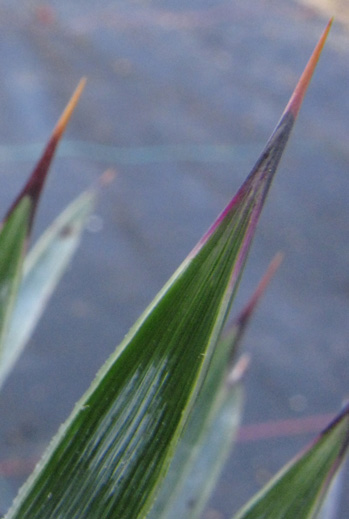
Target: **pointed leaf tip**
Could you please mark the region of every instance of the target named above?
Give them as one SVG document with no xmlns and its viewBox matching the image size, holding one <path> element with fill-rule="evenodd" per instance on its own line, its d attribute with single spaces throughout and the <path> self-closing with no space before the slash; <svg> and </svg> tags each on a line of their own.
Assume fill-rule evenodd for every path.
<svg viewBox="0 0 349 519">
<path fill-rule="evenodd" d="M 283 260 L 284 256 L 283 252 L 278 252 L 274 257 L 270 263 L 265 273 L 259 283 L 255 291 L 250 299 L 247 304 L 240 313 L 237 318 L 236 321 L 241 328 L 245 328 L 245 327 L 261 297 L 262 297 L 271 280 L 280 266 Z"/>
<path fill-rule="evenodd" d="M 86 83 L 86 78 L 82 78 L 79 82 L 65 109 L 64 110 L 56 125 L 51 138 L 55 138 L 58 141 L 61 137 L 75 109 L 83 91 Z"/>
<path fill-rule="evenodd" d="M 194 257 L 220 226 L 225 224 L 232 214 L 239 209 L 243 213 L 243 205 L 253 207 L 249 219 L 249 228 L 245 237 L 244 244 L 241 248 L 241 253 L 237 263 L 239 272 L 252 239 L 263 205 L 282 155 L 287 143 L 297 115 L 324 45 L 334 19 L 330 19 L 312 54 L 284 111 L 279 122 L 274 130 L 257 162 L 249 175 L 234 197 L 221 213 L 189 255 L 188 259 Z M 233 275 L 232 280 L 237 279 Z"/>
<path fill-rule="evenodd" d="M 245 375 L 250 365 L 251 360 L 251 356 L 248 354 L 243 354 L 234 365 L 228 373 L 226 377 L 225 382 L 230 388 L 235 385 L 241 381 Z"/>
<path fill-rule="evenodd" d="M 9 216 L 25 196 L 29 196 L 32 202 L 32 206 L 29 219 L 28 232 L 29 236 L 36 210 L 47 175 L 52 160 L 58 143 L 61 137 L 79 100 L 85 85 L 86 79 L 82 78 L 79 83 L 62 114 L 55 127 L 41 157 L 25 185 L 11 206 L 6 215 L 4 220 L 6 221 Z"/>
<path fill-rule="evenodd" d="M 289 101 L 283 114 L 290 112 L 296 118 L 297 116 L 304 97 L 314 72 L 322 51 L 333 22 L 333 18 L 331 18 L 328 23 L 319 40 L 303 72 Z"/>
</svg>

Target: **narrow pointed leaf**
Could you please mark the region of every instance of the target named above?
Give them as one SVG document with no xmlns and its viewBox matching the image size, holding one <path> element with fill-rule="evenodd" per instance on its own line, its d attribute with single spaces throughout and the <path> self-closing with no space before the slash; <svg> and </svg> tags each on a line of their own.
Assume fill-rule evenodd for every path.
<svg viewBox="0 0 349 519">
<path fill-rule="evenodd" d="M 0 244 L 0 365 L 8 350 L 4 345 L 12 312 L 14 307 L 22 273 L 22 267 L 26 243 L 29 236 L 36 209 L 49 167 L 57 145 L 78 100 L 84 86 L 84 81 L 81 81 L 57 124 L 46 148 L 36 167 L 26 184 L 9 209 L 2 224 Z M 16 236 L 13 227 L 17 223 L 18 227 Z M 15 213 L 17 217 L 11 219 Z"/>
<path fill-rule="evenodd" d="M 331 482 L 347 453 L 349 442 L 349 407 L 346 407 L 342 413 L 333 421 L 310 448 L 292 463 L 287 466 L 249 503 L 241 511 L 235 515 L 233 519 L 311 519 L 315 518 L 324 500 Z"/>
<path fill-rule="evenodd" d="M 212 409 L 212 413 L 205 425 L 202 440 L 198 446 L 194 462 L 183 483 L 168 514 L 163 517 L 170 519 L 199 519 L 203 512 L 214 489 L 220 474 L 224 466 L 238 430 L 241 421 L 243 400 L 243 394 L 242 379 L 231 384 L 226 383 L 225 390 L 221 392 L 220 399 Z"/>
<path fill-rule="evenodd" d="M 85 81 L 83 78 L 79 83 L 76 89 L 61 116 L 56 125 L 48 142 L 40 159 L 22 190 L 16 198 L 7 213 L 5 220 L 6 220 L 21 200 L 27 195 L 32 201 L 28 230 L 28 234 L 30 234 L 31 229 L 37 206 L 47 177 L 48 172 L 58 144 L 63 134 L 73 112 L 77 104 L 85 85 Z"/>
<path fill-rule="evenodd" d="M 252 239 L 263 204 L 295 119 L 295 105 L 291 104 L 278 125 L 255 168 L 232 201 L 130 331 L 121 345 L 104 366 L 90 388 L 59 432 L 32 476 L 20 492 L 6 519 L 56 519 L 60 518 L 89 519 L 101 518 L 116 519 L 144 519 L 151 507 L 154 497 L 165 474 L 189 413 L 199 391 L 226 318 Z M 313 70 L 324 42 L 323 35 L 307 70 Z M 311 76 L 307 71 L 307 80 L 302 87 L 303 94 Z"/>
<path fill-rule="evenodd" d="M 24 254 L 36 209 L 54 152 L 84 87 L 84 81 L 81 81 L 56 126 L 40 160 L 26 184 L 9 209 L 2 225 L 0 244 L 0 285 L 3 284 L 0 296 L 0 386 L 1 384 L 1 367 L 7 364 L 9 350 L 6 343 L 8 329 L 15 303 L 22 273 Z M 17 223 L 18 227 L 17 236 L 12 227 Z M 17 214 L 13 221 L 12 215 Z"/>
<path fill-rule="evenodd" d="M 3 353 L 3 343 L 8 329 L 9 321 L 15 302 L 16 295 L 20 281 L 24 255 L 25 243 L 29 221 L 31 208 L 31 204 L 29 198 L 25 197 L 11 214 L 3 226 L 0 232 L 0 365 Z"/>
<path fill-rule="evenodd" d="M 220 341 L 215 349 L 209 369 L 202 387 L 176 448 L 175 454 L 148 519 L 194 519 L 199 518 L 212 493 L 236 434 L 241 417 L 243 394 L 241 380 L 246 367 L 246 358 L 241 358 L 237 366 L 235 361 L 237 351 L 247 324 L 259 300 L 280 263 L 282 258 L 280 254 L 274 258 L 249 302 Z"/>
<path fill-rule="evenodd" d="M 10 319 L 9 328 L 4 340 L 3 353 L 0 364 L 0 387 L 1 387 L 30 337 L 47 304 L 49 299 L 62 276 L 68 264 L 78 245 L 85 221 L 92 208 L 94 196 L 92 192 L 87 192 L 82 195 L 71 204 L 67 208 L 54 222 L 41 237 L 25 259 L 23 271 L 23 278 L 20 285 L 13 312 Z"/>
</svg>

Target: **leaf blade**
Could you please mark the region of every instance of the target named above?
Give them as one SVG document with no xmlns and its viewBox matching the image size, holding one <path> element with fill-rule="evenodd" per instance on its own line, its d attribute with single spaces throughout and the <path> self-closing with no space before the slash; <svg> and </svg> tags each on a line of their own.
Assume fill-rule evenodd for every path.
<svg viewBox="0 0 349 519">
<path fill-rule="evenodd" d="M 52 519 L 73 517 L 79 519 L 101 517 L 130 519 L 143 518 L 149 511 L 156 491 L 165 474 L 174 449 L 203 380 L 233 299 L 261 211 L 273 177 L 295 120 L 292 103 L 290 108 L 283 116 L 251 174 L 231 202 L 131 330 L 116 353 L 112 355 L 53 442 L 33 475 L 24 487 L 7 515 L 7 519 Z M 315 67 L 320 41 L 311 63 L 312 71 Z M 310 74 L 302 87 L 303 95 L 310 78 Z"/>
<path fill-rule="evenodd" d="M 48 174 L 49 169 L 59 143 L 78 102 L 85 86 L 86 79 L 81 79 L 58 121 L 49 139 L 39 160 L 24 186 L 9 208 L 4 219 L 6 221 L 22 199 L 25 197 L 29 197 L 31 201 L 31 210 L 28 229 L 28 237 L 30 233 L 37 208 Z"/>
<path fill-rule="evenodd" d="M 278 254 L 274 258 L 250 300 L 220 340 L 214 352 L 207 375 L 176 448 L 173 459 L 149 515 L 149 519 L 190 519 L 199 518 L 211 495 L 235 438 L 242 413 L 243 394 L 242 379 L 248 364 L 247 356 L 241 357 L 236 364 L 237 353 L 247 325 L 255 309 L 271 278 L 282 261 L 282 255 Z"/>
<path fill-rule="evenodd" d="M 10 319 L 8 331 L 4 339 L 3 350 L 3 355 L 0 365 L 0 388 L 4 383 L 30 337 L 49 300 L 77 247 L 80 240 L 85 220 L 92 208 L 94 197 L 92 193 L 88 192 L 80 196 L 66 208 L 40 238 L 24 260 L 23 277 L 20 284 L 13 311 Z"/>
<path fill-rule="evenodd" d="M 262 519 L 268 517 L 268 519 L 292 519 L 296 517 L 300 519 L 313 519 L 319 511 L 331 482 L 347 453 L 349 442 L 349 407 L 348 405 L 323 432 L 310 448 L 293 462 L 280 471 L 265 488 L 259 493 L 239 512 L 235 515 L 233 519 Z"/>
<path fill-rule="evenodd" d="M 20 202 L 7 220 L 3 225 L 0 232 L 0 364 L 4 353 L 3 347 L 11 316 L 13 310 L 22 272 L 23 259 L 31 209 L 31 204 L 29 199 L 25 197 Z"/>
</svg>

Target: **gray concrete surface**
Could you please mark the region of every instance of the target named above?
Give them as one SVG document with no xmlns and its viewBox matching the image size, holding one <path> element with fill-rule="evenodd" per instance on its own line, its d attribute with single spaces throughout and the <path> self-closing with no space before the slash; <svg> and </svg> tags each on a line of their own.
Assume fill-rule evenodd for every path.
<svg viewBox="0 0 349 519">
<path fill-rule="evenodd" d="M 118 172 L 115 182 L 102 193 L 92 228 L 99 232 L 87 232 L 77 257 L 49 307 L 47 313 L 0 398 L 0 473 L 6 477 L 7 492 L 0 504 L 4 509 L 33 463 L 115 345 L 224 206 L 249 171 L 277 121 L 300 74 L 327 20 L 313 8 L 289 0 L 199 1 L 183 2 L 129 1 L 109 2 L 0 2 L 0 172 L 2 183 L 0 198 L 4 211 L 35 161 L 38 143 L 43 143 L 79 78 L 86 74 L 89 83 L 68 131 L 48 184 L 36 228 L 39 233 L 67 202 L 111 167 Z M 284 250 L 286 258 L 258 311 L 244 342 L 253 359 L 248 378 L 244 424 L 335 414 L 348 394 L 349 210 L 349 101 L 348 31 L 338 20 L 334 25 L 261 220 L 235 310 L 248 298 L 274 253 Z M 320 430 L 315 419 L 314 431 L 237 444 L 206 517 L 227 519 L 261 484 Z M 349 509 L 348 477 L 343 494 L 342 511 Z"/>
</svg>

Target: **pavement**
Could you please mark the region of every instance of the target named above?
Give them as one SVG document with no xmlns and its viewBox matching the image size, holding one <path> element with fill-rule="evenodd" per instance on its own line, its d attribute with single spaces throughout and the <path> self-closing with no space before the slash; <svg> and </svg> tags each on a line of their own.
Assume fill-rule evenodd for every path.
<svg viewBox="0 0 349 519">
<path fill-rule="evenodd" d="M 38 235 L 66 204 L 110 167 L 117 173 L 115 181 L 103 192 L 80 249 L 33 338 L 1 395 L 0 456 L 0 470 L 6 486 L 0 506 L 4 510 L 41 452 L 99 368 L 146 306 L 236 191 L 254 163 L 279 118 L 297 80 L 327 21 L 329 7 L 289 0 L 160 2 L 120 0 L 115 6 L 113 2 L 33 2 L 3 1 L 0 5 L 0 146 L 1 202 L 5 209 L 35 162 L 38 153 L 80 77 L 88 76 L 87 88 L 68 129 L 50 177 L 35 230 Z M 228 518 L 279 468 L 309 442 L 348 397 L 349 277 L 349 178 L 348 25 L 337 16 L 265 208 L 233 313 L 247 300 L 276 251 L 283 250 L 286 258 L 258 309 L 244 343 L 253 360 L 246 381 L 246 403 L 241 438 L 231 456 L 205 519 Z M 349 507 L 349 477 L 343 483 L 340 518 Z"/>
</svg>

